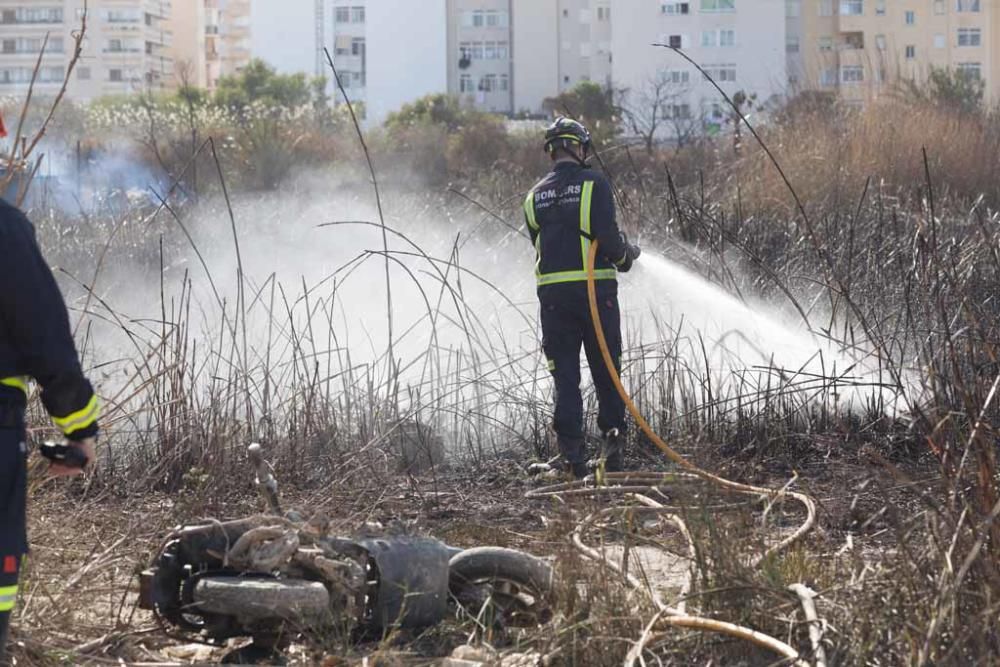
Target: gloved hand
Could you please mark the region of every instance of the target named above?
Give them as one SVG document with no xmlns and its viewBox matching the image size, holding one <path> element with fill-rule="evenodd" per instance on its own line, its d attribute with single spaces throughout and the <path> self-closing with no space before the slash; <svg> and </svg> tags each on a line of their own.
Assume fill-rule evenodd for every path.
<svg viewBox="0 0 1000 667">
<path fill-rule="evenodd" d="M 67 446 L 74 447 L 80 450 L 81 453 L 85 455 L 89 465 L 95 460 L 96 438 L 90 437 L 77 442 L 67 442 Z M 49 472 L 50 476 L 57 477 L 74 476 L 82 474 L 85 469 L 81 468 L 68 466 L 53 461 L 49 466 Z"/>
<path fill-rule="evenodd" d="M 624 233 L 622 233 L 621 237 L 626 249 L 624 258 L 618 264 L 618 270 L 623 273 L 628 272 L 632 267 L 635 260 L 638 259 L 641 254 L 641 249 L 637 245 L 630 243 Z"/>
</svg>

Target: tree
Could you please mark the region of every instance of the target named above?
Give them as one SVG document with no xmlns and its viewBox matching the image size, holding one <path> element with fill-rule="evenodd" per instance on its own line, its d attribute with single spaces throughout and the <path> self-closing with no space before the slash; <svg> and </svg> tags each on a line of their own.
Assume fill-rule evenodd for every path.
<svg viewBox="0 0 1000 667">
<path fill-rule="evenodd" d="M 220 77 L 215 95 L 215 103 L 236 110 L 243 110 L 251 104 L 260 102 L 269 105 L 283 107 L 298 107 L 309 103 L 312 98 L 309 82 L 305 74 L 301 73 L 287 75 L 279 74 L 262 60 L 254 59 L 237 75 Z"/>
<path fill-rule="evenodd" d="M 678 146 L 684 146 L 696 136 L 700 128 L 699 117 L 693 112 L 690 100 L 690 87 L 688 81 L 678 80 L 675 74 L 666 70 L 660 70 L 646 80 L 642 87 L 636 91 L 622 91 L 622 113 L 632 133 L 642 139 L 647 151 L 652 154 L 658 136 L 665 130 L 669 130 L 671 137 Z"/>
<path fill-rule="evenodd" d="M 543 107 L 550 112 L 574 118 L 586 124 L 598 141 L 607 140 L 619 133 L 619 110 L 614 103 L 613 92 L 593 82 L 585 81 L 579 83 L 570 90 L 543 101 Z"/>
<path fill-rule="evenodd" d="M 981 112 L 985 86 L 983 79 L 976 74 L 961 70 L 954 70 L 947 68 L 932 67 L 928 79 L 926 89 L 926 95 L 929 100 L 938 105 L 965 114 L 971 114 Z"/>
<path fill-rule="evenodd" d="M 385 122 L 385 126 L 389 131 L 422 124 L 445 126 L 449 132 L 453 132 L 487 114 L 483 113 L 462 105 L 457 97 L 444 94 L 431 94 L 423 97 L 403 106 L 399 110 L 388 115 Z"/>
</svg>

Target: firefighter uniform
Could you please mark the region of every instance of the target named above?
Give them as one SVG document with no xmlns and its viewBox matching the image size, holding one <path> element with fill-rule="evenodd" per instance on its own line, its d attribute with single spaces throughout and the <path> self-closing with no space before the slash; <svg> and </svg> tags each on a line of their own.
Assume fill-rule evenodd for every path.
<svg viewBox="0 0 1000 667">
<path fill-rule="evenodd" d="M 595 271 L 597 299 L 601 323 L 612 356 L 619 371 L 622 345 L 616 275 L 631 268 L 632 259 L 627 242 L 618 230 L 611 187 L 603 175 L 575 162 L 559 161 L 549 174 L 530 191 L 524 203 L 525 218 L 537 255 L 536 273 L 544 351 L 555 386 L 555 411 L 553 423 L 561 453 L 577 476 L 582 476 L 586 468 L 582 397 L 580 390 L 580 347 L 584 348 L 599 402 L 598 426 L 605 435 L 614 429 L 625 433 L 625 407 L 613 384 L 602 357 L 591 318 L 586 287 L 588 256 L 592 239 L 599 242 Z"/>
<path fill-rule="evenodd" d="M 66 307 L 53 276 L 38 247 L 33 226 L 19 210 L 0 199 L 0 660 L 3 654 L 4 640 L 17 593 L 18 570 L 28 549 L 26 531 L 26 461 L 27 453 L 24 415 L 31 378 L 41 387 L 40 399 L 55 423 L 69 441 L 77 441 L 97 435 L 98 401 L 91 385 L 83 375 L 71 332 Z"/>
</svg>

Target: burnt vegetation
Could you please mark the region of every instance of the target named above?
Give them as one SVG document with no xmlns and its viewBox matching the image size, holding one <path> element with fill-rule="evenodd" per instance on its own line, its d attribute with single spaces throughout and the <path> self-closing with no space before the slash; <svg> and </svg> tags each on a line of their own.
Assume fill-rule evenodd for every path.
<svg viewBox="0 0 1000 667">
<path fill-rule="evenodd" d="M 169 527 L 197 516 L 231 518 L 255 511 L 243 453 L 247 441 L 263 441 L 293 503 L 330 518 L 345 531 L 365 521 L 405 521 L 459 545 L 500 544 L 554 557 L 560 583 L 554 617 L 546 627 L 500 633 L 465 615 L 419 636 L 397 635 L 361 643 L 317 637 L 294 658 L 307 665 L 334 654 L 420 664 L 468 642 L 528 656 L 529 664 L 735 664 L 774 665 L 775 654 L 732 637 L 664 623 L 658 600 L 776 637 L 814 665 L 989 665 L 999 660 L 1000 542 L 996 425 L 1000 423 L 1000 304 L 1000 120 L 995 112 L 941 99 L 967 93 L 940 82 L 942 94 L 903 88 L 858 110 L 817 94 L 794 99 L 756 128 L 795 189 L 794 197 L 760 145 L 735 132 L 736 117 L 717 137 L 686 136 L 682 146 L 629 139 L 629 112 L 591 90 L 550 103 L 598 128 L 600 163 L 615 183 L 621 225 L 646 246 L 671 254 L 735 294 L 780 304 L 817 336 L 874 361 L 882 389 L 849 410 L 839 398 L 852 383 L 849 368 L 789 382 L 784 374 L 715 386 L 668 329 L 654 342 L 627 331 L 625 384 L 655 430 L 697 464 L 739 481 L 801 488 L 818 502 L 818 528 L 793 547 L 760 561 L 760 555 L 803 520 L 793 503 L 757 503 L 682 477 L 651 486 L 677 522 L 622 492 L 608 513 L 608 498 L 528 499 L 523 461 L 550 457 L 548 379 L 534 349 L 494 338 L 494 323 L 466 297 L 473 285 L 506 305 L 505 285 L 486 281 L 464 241 L 499 245 L 517 237 L 522 196 L 547 166 L 534 132 L 441 98 L 422 99 L 359 138 L 351 117 L 303 80 L 267 81 L 274 73 L 255 66 L 255 81 L 229 81 L 217 100 L 198 94 L 111 100 L 83 109 L 63 101 L 53 119 L 32 104 L 20 132 L 29 137 L 44 127 L 49 154 L 68 148 L 77 165 L 64 177 L 101 194 L 88 204 L 60 201 L 37 179 L 26 202 L 47 256 L 59 269 L 87 367 L 106 389 L 101 465 L 87 480 L 59 489 L 39 476 L 32 488 L 33 555 L 15 625 L 16 655 L 25 664 L 187 660 L 136 605 L 136 574 Z M 336 201 L 374 205 L 366 154 L 383 192 L 381 217 L 350 221 L 331 209 L 318 239 L 347 243 L 349 228 L 372 234 L 322 281 L 259 273 L 244 258 L 254 202 L 336 189 Z M 358 267 L 376 262 L 383 285 L 367 308 L 383 310 L 389 340 L 363 359 L 353 358 L 342 300 Z M 123 265 L 156 296 L 157 318 L 135 317 L 117 306 L 123 282 L 104 278 Z M 100 156 L 122 154 L 156 179 L 129 191 L 101 184 Z M 614 555 L 588 559 L 580 544 L 655 549 L 682 563 L 679 577 L 662 582 L 663 563 Z M 426 247 L 412 217 L 473 221 L 439 250 Z M 672 470 L 645 438 L 635 433 L 632 463 L 645 469 Z M 38 178 L 33 155 L 14 152 L 7 167 L 16 179 Z M 234 261 L 222 269 L 206 260 L 202 246 L 224 243 Z M 398 316 L 404 288 L 419 307 L 415 320 Z M 815 591 L 815 622 L 809 619 L 796 583 Z M 46 434 L 41 406 L 31 405 L 35 436 Z M 100 340 L 112 330 L 124 342 L 111 355 Z M 531 308 L 517 308 L 530 335 Z"/>
</svg>

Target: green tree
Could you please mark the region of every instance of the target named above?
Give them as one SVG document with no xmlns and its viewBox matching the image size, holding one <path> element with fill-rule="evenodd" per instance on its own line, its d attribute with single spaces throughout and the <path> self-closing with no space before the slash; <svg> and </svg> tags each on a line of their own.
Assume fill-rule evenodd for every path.
<svg viewBox="0 0 1000 667">
<path fill-rule="evenodd" d="M 256 102 L 282 107 L 298 107 L 309 103 L 313 97 L 309 79 L 302 73 L 286 75 L 277 73 L 273 68 L 261 60 L 255 58 L 237 75 L 220 77 L 215 95 L 215 103 L 234 109 L 242 109 Z"/>
<path fill-rule="evenodd" d="M 557 96 L 545 99 L 542 105 L 545 109 L 555 114 L 571 117 L 587 125 L 597 140 L 606 140 L 616 135 L 619 131 L 619 109 L 614 103 L 613 92 L 593 82 L 586 81 L 578 84 L 571 89 Z"/>
<path fill-rule="evenodd" d="M 979 76 L 966 71 L 932 67 L 927 80 L 922 86 L 913 80 L 908 82 L 906 89 L 907 96 L 918 101 L 928 102 L 950 110 L 965 114 L 982 113 L 985 88 L 984 80 Z"/>
<path fill-rule="evenodd" d="M 451 132 L 479 119 L 484 114 L 468 107 L 464 107 L 456 97 L 443 94 L 433 94 L 418 99 L 401 107 L 398 111 L 389 114 L 385 122 L 386 130 L 392 131 L 416 125 L 429 125 L 444 126 Z"/>
</svg>

